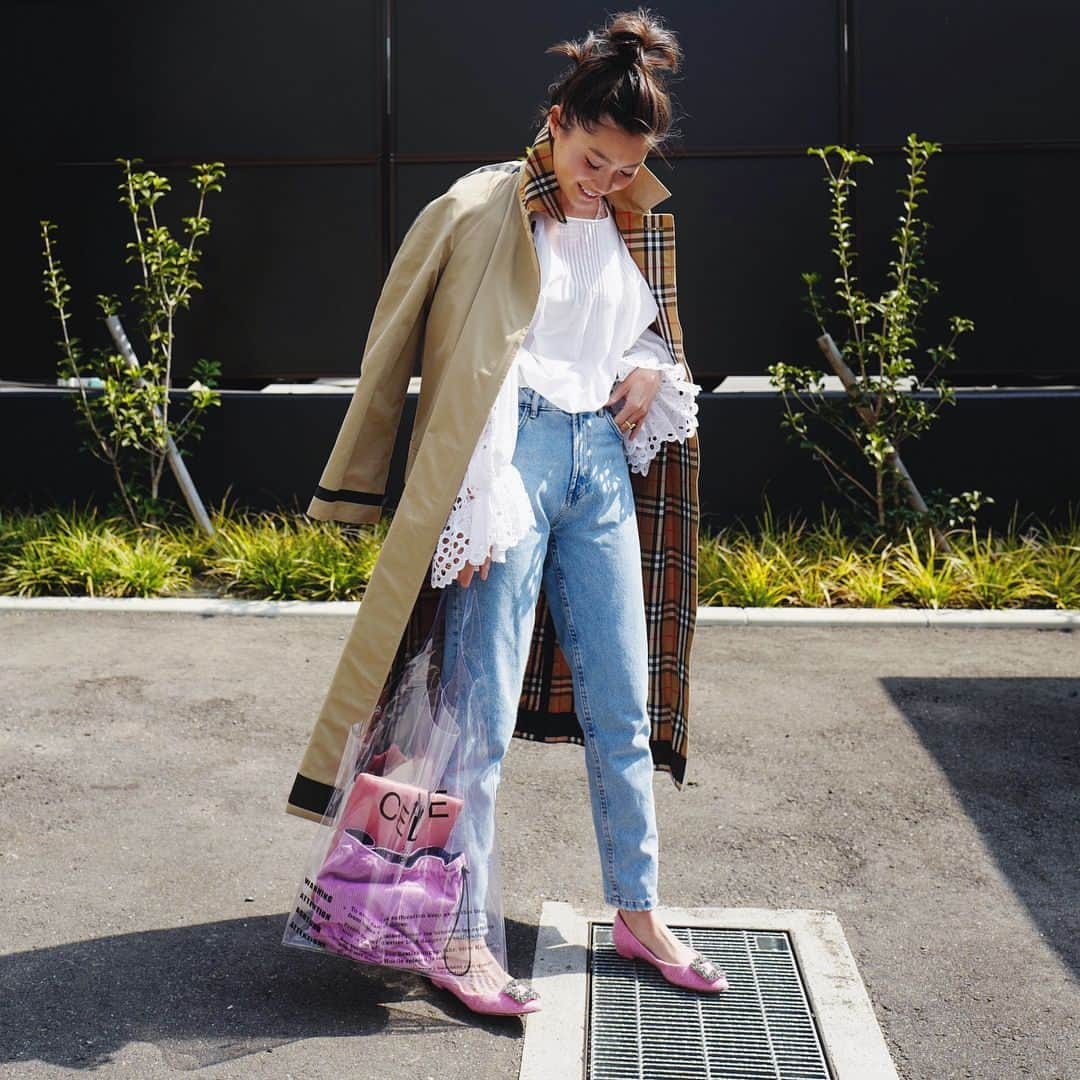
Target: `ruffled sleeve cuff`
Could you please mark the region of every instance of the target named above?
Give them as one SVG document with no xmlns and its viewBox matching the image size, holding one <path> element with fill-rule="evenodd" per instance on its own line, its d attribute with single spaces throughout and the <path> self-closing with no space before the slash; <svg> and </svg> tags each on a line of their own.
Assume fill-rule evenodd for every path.
<svg viewBox="0 0 1080 1080">
<path fill-rule="evenodd" d="M 648 475 L 649 465 L 666 441 L 684 442 L 698 430 L 698 403 L 696 399 L 703 387 L 686 379 L 683 366 L 672 361 L 665 347 L 662 356 L 659 349 L 637 349 L 623 357 L 618 369 L 617 378 L 620 382 L 636 367 L 650 368 L 661 372 L 661 380 L 646 416 L 632 432 L 623 435 L 623 443 L 631 472 Z"/>
<path fill-rule="evenodd" d="M 452 583 L 467 561 L 479 569 L 490 553 L 493 562 L 505 563 L 507 550 L 520 541 L 535 524 L 535 516 L 521 476 L 516 467 L 508 463 L 497 471 L 491 483 L 483 486 L 465 484 L 457 495 L 438 541 L 432 562 L 431 585 L 435 588 L 442 588 Z"/>
</svg>

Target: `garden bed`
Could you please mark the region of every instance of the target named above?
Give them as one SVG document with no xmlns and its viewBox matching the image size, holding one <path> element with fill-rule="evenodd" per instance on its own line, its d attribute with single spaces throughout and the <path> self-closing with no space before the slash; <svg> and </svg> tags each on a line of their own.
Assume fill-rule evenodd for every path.
<svg viewBox="0 0 1080 1080">
<path fill-rule="evenodd" d="M 313 521 L 301 515 L 276 513 L 214 514 L 215 542 L 188 523 L 135 526 L 125 519 L 79 510 L 0 513 L 0 594 L 20 596 L 243 598 L 275 600 L 360 600 L 392 518 L 388 512 L 377 525 L 353 526 Z M 1058 530 L 1034 525 L 1000 534 L 968 528 L 949 531 L 950 554 L 936 549 L 932 535 L 909 532 L 901 542 L 860 541 L 844 534 L 835 517 L 824 513 L 818 525 L 794 519 L 778 527 L 768 513 L 751 528 L 702 529 L 699 538 L 699 605 L 743 607 L 971 608 L 990 609 L 1029 608 L 1080 609 L 1080 522 L 1072 518 Z"/>
</svg>

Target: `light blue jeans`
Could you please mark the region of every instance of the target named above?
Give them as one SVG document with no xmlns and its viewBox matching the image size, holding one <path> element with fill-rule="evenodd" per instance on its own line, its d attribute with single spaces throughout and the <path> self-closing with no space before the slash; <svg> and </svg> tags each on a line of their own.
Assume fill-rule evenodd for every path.
<svg viewBox="0 0 1080 1080">
<path fill-rule="evenodd" d="M 642 911 L 658 906 L 658 839 L 653 790 L 653 765 L 649 743 L 647 631 L 635 503 L 621 437 L 609 408 L 570 414 L 530 387 L 519 388 L 519 424 L 514 460 L 533 505 L 537 526 L 507 552 L 505 563 L 491 563 L 486 581 L 476 572 L 466 588 L 455 582 L 448 586 L 443 670 L 452 668 L 459 648 L 482 664 L 483 677 L 475 681 L 468 721 L 488 725 L 487 732 L 469 732 L 468 744 L 485 748 L 473 754 L 465 771 L 458 761 L 473 866 L 470 907 L 483 911 L 487 887 L 486 853 L 491 851 L 495 820 L 494 803 L 503 757 L 514 730 L 539 593 L 543 584 L 561 649 L 571 668 L 577 716 L 582 730 L 593 823 L 601 861 L 604 898 L 609 906 Z M 473 590 L 478 619 L 461 616 L 465 593 Z"/>
</svg>

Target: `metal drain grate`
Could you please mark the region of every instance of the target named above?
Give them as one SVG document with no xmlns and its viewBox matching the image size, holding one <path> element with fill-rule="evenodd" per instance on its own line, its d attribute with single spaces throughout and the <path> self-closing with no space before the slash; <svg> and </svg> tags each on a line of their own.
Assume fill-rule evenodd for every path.
<svg viewBox="0 0 1080 1080">
<path fill-rule="evenodd" d="M 730 987 L 720 994 L 699 994 L 672 986 L 649 963 L 621 958 L 611 945 L 611 923 L 591 923 L 586 1080 L 777 1080 L 832 1080 L 789 936 L 786 932 L 692 927 L 670 927 L 675 936 L 724 968 Z"/>
</svg>

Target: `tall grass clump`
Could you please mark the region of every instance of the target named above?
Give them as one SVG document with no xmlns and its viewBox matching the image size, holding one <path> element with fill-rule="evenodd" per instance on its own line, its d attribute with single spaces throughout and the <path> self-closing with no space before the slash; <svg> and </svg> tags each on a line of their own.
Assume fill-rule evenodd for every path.
<svg viewBox="0 0 1080 1080">
<path fill-rule="evenodd" d="M 37 514 L 6 511 L 0 514 L 0 593 L 19 596 L 82 595 L 103 597 L 150 596 L 231 596 L 267 599 L 358 600 L 363 594 L 390 523 L 386 518 L 376 525 L 344 526 L 282 513 L 240 513 L 220 508 L 212 515 L 217 536 L 212 540 L 191 522 L 132 525 L 124 515 L 100 516 L 96 509 L 75 507 L 68 511 L 50 510 Z"/>
<path fill-rule="evenodd" d="M 235 521 L 222 521 L 218 528 L 218 555 L 207 570 L 207 578 L 221 584 L 225 595 L 270 599 L 357 600 L 364 592 L 389 525 L 385 519 L 374 525 L 344 529 L 336 523 L 295 519 L 280 513 L 256 515 L 245 514 Z"/>
<path fill-rule="evenodd" d="M 182 548 L 167 536 L 133 531 L 121 517 L 98 519 L 96 510 L 66 512 L 52 509 L 39 517 L 5 515 L 0 542 L 0 592 L 17 595 L 83 595 L 103 597 L 145 597 L 171 594 L 190 585 L 191 572 L 181 559 Z"/>
<path fill-rule="evenodd" d="M 1070 507 L 1068 523 L 1058 531 L 1038 522 L 1021 531 L 1014 518 L 1002 535 L 989 528 L 978 533 L 974 525 L 949 531 L 949 552 L 939 550 L 936 529 L 907 527 L 902 542 L 846 533 L 836 512 L 823 510 L 821 520 L 813 526 L 796 516 L 778 525 L 766 499 L 764 513 L 749 527 L 742 523 L 712 532 L 702 529 L 699 541 L 699 602 L 704 605 L 752 607 L 889 607 L 1009 609 L 1021 607 L 1074 609 L 1080 606 L 1080 528 Z"/>
</svg>

